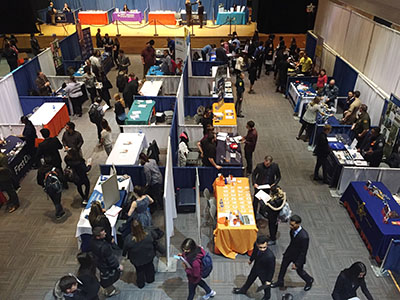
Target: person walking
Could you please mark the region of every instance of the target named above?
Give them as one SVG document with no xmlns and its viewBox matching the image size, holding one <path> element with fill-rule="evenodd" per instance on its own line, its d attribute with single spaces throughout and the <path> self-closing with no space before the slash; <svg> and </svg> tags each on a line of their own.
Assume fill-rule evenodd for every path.
<svg viewBox="0 0 400 300">
<path fill-rule="evenodd" d="M 268 240 L 266 236 L 261 235 L 257 237 L 257 239 L 254 245 L 253 251 L 248 263 L 250 265 L 254 262 L 253 266 L 250 272 L 244 285 L 240 288 L 234 288 L 233 291 L 234 294 L 246 294 L 248 290 L 258 276 L 264 288 L 264 296 L 261 300 L 266 300 L 270 299 L 271 295 L 271 284 L 273 276 L 275 269 L 275 256 L 272 251 L 268 247 Z"/>
<path fill-rule="evenodd" d="M 317 181 L 321 180 L 318 174 L 319 172 L 320 167 L 322 166 L 323 174 L 323 183 L 329 184 L 327 172 L 328 167 L 327 164 L 327 159 L 331 151 L 328 141 L 327 136 L 331 131 L 332 127 L 328 124 L 327 123 L 324 127 L 323 132 L 321 132 L 316 141 L 316 145 L 314 151 L 314 153 L 317 157 L 317 161 L 315 166 L 313 179 Z"/>
<path fill-rule="evenodd" d="M 99 144 L 100 145 L 102 145 L 101 141 L 102 123 L 101 123 L 103 119 L 104 115 L 104 111 L 102 106 L 100 105 L 102 101 L 101 97 L 96 97 L 95 101 L 94 103 L 90 105 L 88 112 L 90 121 L 94 124 L 96 125 Z"/>
<path fill-rule="evenodd" d="M 113 254 L 112 245 L 105 241 L 106 234 L 105 230 L 101 227 L 95 227 L 92 231 L 93 235 L 91 240 L 90 247 L 94 256 L 96 266 L 100 272 L 100 284 L 104 289 L 104 296 L 109 297 L 120 294 L 120 290 L 113 285 L 117 281 L 118 281 L 123 270 L 123 266 L 119 263 L 117 257 Z"/>
<path fill-rule="evenodd" d="M 87 300 L 99 300 L 98 293 L 100 288 L 100 284 L 97 278 L 96 273 L 96 267 L 93 256 L 90 252 L 82 252 L 77 254 L 77 259 L 80 265 L 77 273 L 77 277 L 82 284 L 81 291 L 85 296 Z"/>
<path fill-rule="evenodd" d="M 242 73 L 241 72 L 237 78 L 235 85 L 236 87 L 237 99 L 235 104 L 235 108 L 237 116 L 237 117 L 242 118 L 245 116 L 241 114 L 241 109 L 243 101 L 243 97 L 245 89 L 244 80 L 244 74 Z"/>
<path fill-rule="evenodd" d="M 247 167 L 246 168 L 246 175 L 250 175 L 252 173 L 253 167 L 252 159 L 255 148 L 257 143 L 258 135 L 256 128 L 255 130 L 255 125 L 254 121 L 249 121 L 247 122 L 246 129 L 248 130 L 247 134 L 243 139 L 243 140 L 245 144 L 244 148 Z"/>
<path fill-rule="evenodd" d="M 301 223 L 301 218 L 297 215 L 293 215 L 290 219 L 290 243 L 283 255 L 280 270 L 277 281 L 271 284 L 271 288 L 284 287 L 284 277 L 286 273 L 288 266 L 293 263 L 292 269 L 296 270 L 297 274 L 306 282 L 304 289 L 304 291 L 309 291 L 312 287 L 314 280 L 304 269 L 304 265 L 306 262 L 306 257 L 309 245 L 309 238 L 308 234 L 306 230 L 302 228 Z"/>
<path fill-rule="evenodd" d="M 7 205 L 8 212 L 11 213 L 18 209 L 20 205 L 19 199 L 14 186 L 13 180 L 13 176 L 9 167 L 8 163 L 8 159 L 6 155 L 1 152 L 0 153 L 0 191 L 5 192 L 6 192 L 9 198 Z"/>
<path fill-rule="evenodd" d="M 156 255 L 155 248 L 155 241 L 150 231 L 144 229 L 140 221 L 138 220 L 133 220 L 131 224 L 131 233 L 125 238 L 124 242 L 123 253 L 122 255 L 127 257 L 131 263 L 135 266 L 136 270 L 136 281 L 138 288 L 142 289 L 145 285 L 145 283 L 150 283 L 154 282 L 155 278 L 155 270 L 153 260 Z"/>
<path fill-rule="evenodd" d="M 102 119 L 101 124 L 102 129 L 101 134 L 101 144 L 103 145 L 104 149 L 107 154 L 107 156 L 109 156 L 112 150 L 112 142 L 111 129 L 107 121 L 108 120 Z"/>
<path fill-rule="evenodd" d="M 193 239 L 187 238 L 182 242 L 181 247 L 182 253 L 178 256 L 182 256 L 188 264 L 184 263 L 183 264 L 188 280 L 188 284 L 189 292 L 187 300 L 191 300 L 194 299 L 195 293 L 197 286 L 201 287 L 205 290 L 206 294 L 201 298 L 207 300 L 216 295 L 216 292 L 209 287 L 207 283 L 203 280 L 201 276 L 202 268 L 202 260 L 206 253 L 203 248 L 197 245 Z"/>
<path fill-rule="evenodd" d="M 55 207 L 55 216 L 58 220 L 65 216 L 65 212 L 63 208 L 61 203 L 62 191 L 62 182 L 64 182 L 62 169 L 56 167 L 51 164 L 51 160 L 50 156 L 45 158 L 45 163 L 40 166 L 37 173 L 37 183 L 42 186 L 44 190 L 48 196 L 52 201 Z"/>
</svg>

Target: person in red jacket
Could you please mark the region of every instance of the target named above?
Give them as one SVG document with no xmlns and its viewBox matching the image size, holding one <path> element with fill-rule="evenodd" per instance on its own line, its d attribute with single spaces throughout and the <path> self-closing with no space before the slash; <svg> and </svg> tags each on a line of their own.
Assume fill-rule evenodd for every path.
<svg viewBox="0 0 400 300">
<path fill-rule="evenodd" d="M 189 294 L 186 300 L 192 300 L 195 294 L 196 288 L 198 285 L 204 289 L 206 293 L 202 298 L 206 300 L 216 295 L 216 292 L 210 288 L 206 282 L 201 278 L 202 259 L 206 254 L 203 248 L 199 246 L 197 246 L 194 240 L 190 238 L 188 238 L 183 241 L 181 245 L 181 249 L 183 253 L 179 255 L 184 258 L 189 265 L 183 264 L 188 280 Z"/>
</svg>

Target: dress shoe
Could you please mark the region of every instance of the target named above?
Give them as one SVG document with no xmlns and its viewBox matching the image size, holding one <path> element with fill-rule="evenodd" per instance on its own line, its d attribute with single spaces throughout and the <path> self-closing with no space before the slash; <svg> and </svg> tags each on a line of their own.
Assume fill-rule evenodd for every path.
<svg viewBox="0 0 400 300">
<path fill-rule="evenodd" d="M 244 118 L 244 115 L 240 114 L 236 116 L 239 118 Z"/>
<path fill-rule="evenodd" d="M 234 294 L 247 294 L 245 292 L 240 289 L 242 288 L 234 288 L 233 291 Z"/>
<path fill-rule="evenodd" d="M 312 285 L 314 281 L 313 277 L 311 280 L 311 281 L 306 284 L 304 288 L 304 291 L 309 291 L 312 287 Z"/>
<path fill-rule="evenodd" d="M 271 284 L 271 288 L 282 287 L 284 286 L 283 283 L 276 282 L 272 282 Z"/>
<path fill-rule="evenodd" d="M 276 241 L 275 240 L 272 240 L 268 241 L 268 246 L 276 245 Z"/>
<path fill-rule="evenodd" d="M 313 180 L 317 181 L 321 181 L 322 179 L 322 178 L 314 176 L 313 179 Z"/>
<path fill-rule="evenodd" d="M 12 213 L 19 208 L 19 205 L 15 205 L 11 207 L 8 211 L 10 213 Z"/>
</svg>

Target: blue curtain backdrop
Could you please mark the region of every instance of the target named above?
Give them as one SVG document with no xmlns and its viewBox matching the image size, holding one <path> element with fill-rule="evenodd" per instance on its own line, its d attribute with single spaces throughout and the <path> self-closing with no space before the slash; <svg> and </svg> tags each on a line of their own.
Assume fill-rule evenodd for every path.
<svg viewBox="0 0 400 300">
<path fill-rule="evenodd" d="M 62 54 L 63 60 L 75 60 L 82 55 L 80 47 L 77 33 L 76 32 L 61 40 L 59 44 Z"/>
<path fill-rule="evenodd" d="M 339 96 L 347 97 L 348 91 L 353 91 L 358 75 L 358 73 L 344 61 L 339 57 L 336 57 L 335 65 L 334 67 L 333 78 L 335 79 L 336 83 L 336 84 L 339 88 Z"/>
<path fill-rule="evenodd" d="M 306 40 L 306 46 L 305 50 L 308 56 L 314 61 L 315 52 L 317 41 L 317 39 L 312 35 L 308 32 L 307 31 Z"/>
<path fill-rule="evenodd" d="M 184 98 L 184 110 L 185 116 L 193 116 L 197 114 L 197 109 L 200 105 L 205 107 L 209 106 L 211 107 L 213 103 L 218 101 L 218 98 L 214 97 L 207 97 L 193 96 L 189 96 Z M 228 98 L 224 100 L 226 101 L 224 102 L 233 102 L 233 98 Z"/>
<path fill-rule="evenodd" d="M 383 267 L 384 269 L 393 271 L 397 273 L 400 273 L 400 240 L 393 240 L 392 244 Z"/>
<path fill-rule="evenodd" d="M 225 63 L 218 61 L 206 61 L 208 62 L 200 61 L 192 61 L 192 70 L 193 76 L 211 76 L 211 70 L 213 66 L 217 66 L 222 65 Z"/>
<path fill-rule="evenodd" d="M 184 95 L 185 97 L 189 95 L 188 86 L 189 86 L 188 79 L 188 60 L 186 57 L 185 63 L 182 74 L 183 78 L 183 83 Z"/>
<path fill-rule="evenodd" d="M 123 5 L 126 3 L 130 9 L 137 9 L 143 12 L 148 6 L 150 11 L 161 10 L 167 10 L 178 11 L 184 8 L 184 0 L 115 0 L 115 7 L 122 9 Z M 54 4 L 56 8 L 61 9 L 65 3 L 68 3 L 71 8 L 76 9 L 81 7 L 84 10 L 107 10 L 113 7 L 114 1 L 112 0 L 53 0 Z M 246 5 L 246 0 L 203 0 L 202 2 L 209 19 L 211 19 L 213 15 L 212 6 L 214 9 L 214 18 L 216 19 L 218 11 L 218 6 L 221 2 L 227 10 L 234 5 L 233 4 L 241 5 Z M 197 11 L 197 4 L 192 7 Z"/>
<path fill-rule="evenodd" d="M 49 102 L 62 102 L 66 104 L 67 108 L 69 108 L 68 102 L 68 98 L 59 97 L 45 96 L 20 96 L 19 98 L 23 113 L 25 115 L 32 113 L 34 108 L 39 107 L 44 103 Z"/>
<path fill-rule="evenodd" d="M 117 171 L 117 175 L 122 175 L 126 174 L 130 176 L 133 183 L 135 185 L 145 186 L 146 184 L 146 180 L 143 169 L 143 166 L 137 165 L 133 166 L 131 165 L 127 165 L 125 166 L 115 166 Z M 110 165 L 100 165 L 100 171 L 101 175 L 109 175 L 110 173 Z M 165 167 L 161 166 L 159 167 L 162 174 L 165 179 Z"/>
<path fill-rule="evenodd" d="M 37 57 L 35 57 L 29 61 L 28 61 L 18 68 L 12 72 L 18 93 L 19 96 L 29 96 L 29 90 L 37 90 L 35 82 L 37 75 L 37 71 L 41 70 Z"/>
<path fill-rule="evenodd" d="M 162 112 L 168 110 L 174 110 L 175 106 L 176 98 L 175 96 L 159 96 L 155 97 L 149 96 L 135 96 L 134 100 L 152 100 L 156 102 L 155 107 L 156 112 Z"/>
</svg>

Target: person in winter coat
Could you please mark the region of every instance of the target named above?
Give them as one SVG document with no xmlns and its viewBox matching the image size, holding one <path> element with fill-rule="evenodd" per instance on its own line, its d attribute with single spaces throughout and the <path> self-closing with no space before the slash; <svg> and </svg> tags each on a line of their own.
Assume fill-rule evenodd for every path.
<svg viewBox="0 0 400 300">
<path fill-rule="evenodd" d="M 100 284 L 96 276 L 96 268 L 93 256 L 90 252 L 83 252 L 77 254 L 77 259 L 80 265 L 77 274 L 79 281 L 81 281 L 81 291 L 85 296 L 87 300 L 99 300 L 98 293 L 100 288 Z"/>
<path fill-rule="evenodd" d="M 111 225 L 107 217 L 105 216 L 104 211 L 102 207 L 100 202 L 96 201 L 94 201 L 91 205 L 91 207 L 88 218 L 90 224 L 92 228 L 98 227 L 102 227 L 105 230 L 106 234 L 105 240 L 110 243 L 114 243 L 114 239 L 112 235 L 112 230 Z"/>
<path fill-rule="evenodd" d="M 115 94 L 114 96 L 115 104 L 114 110 L 115 114 L 116 122 L 118 125 L 125 125 L 126 114 L 125 109 L 125 103 L 124 101 L 119 94 Z M 123 131 L 122 127 L 118 127 L 120 128 L 120 132 L 122 133 Z"/>
<path fill-rule="evenodd" d="M 203 248 L 199 246 L 197 246 L 194 240 L 189 237 L 182 242 L 181 246 L 181 250 L 183 251 L 180 255 L 188 262 L 190 266 L 187 266 L 184 262 L 183 264 L 188 280 L 189 296 L 188 294 L 187 300 L 191 300 L 194 299 L 196 288 L 198 286 L 202 287 L 206 293 L 202 299 L 206 300 L 216 295 L 216 292 L 210 288 L 206 282 L 201 278 L 202 259 L 206 254 Z"/>
</svg>

